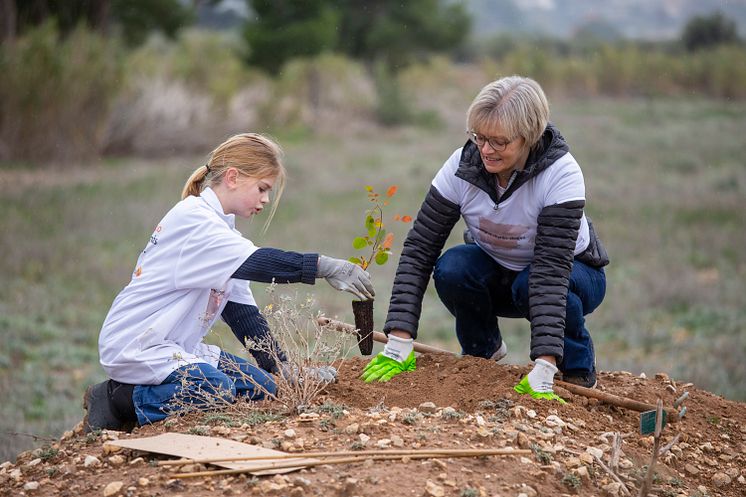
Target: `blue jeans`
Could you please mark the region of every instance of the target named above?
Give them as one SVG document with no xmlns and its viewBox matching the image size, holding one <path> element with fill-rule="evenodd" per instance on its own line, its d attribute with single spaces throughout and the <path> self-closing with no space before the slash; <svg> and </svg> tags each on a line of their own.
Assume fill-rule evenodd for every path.
<svg viewBox="0 0 746 497">
<path fill-rule="evenodd" d="M 133 392 L 133 399 L 139 426 L 162 420 L 180 409 L 180 405 L 188 404 L 198 407 L 209 407 L 211 403 L 234 403 L 237 397 L 246 397 L 252 400 L 259 400 L 265 397 L 265 391 L 272 395 L 276 394 L 276 384 L 270 375 L 244 359 L 222 351 L 217 368 L 205 363 L 188 364 L 175 370 L 159 385 L 136 385 Z"/>
<path fill-rule="evenodd" d="M 528 279 L 530 266 L 519 272 L 509 270 L 501 266 L 474 243 L 454 247 L 446 251 L 437 261 L 434 270 L 434 283 L 440 299 L 456 320 L 456 334 L 462 349 L 462 354 L 488 358 L 501 346 L 502 340 L 497 317 L 520 318 L 529 318 L 528 293 Z M 576 260 L 573 265 L 569 280 L 564 335 L 564 358 L 558 366 L 562 372 L 588 373 L 595 368 L 595 357 L 592 339 L 585 325 L 585 316 L 597 308 L 604 299 L 606 288 L 605 270 L 588 266 Z"/>
</svg>

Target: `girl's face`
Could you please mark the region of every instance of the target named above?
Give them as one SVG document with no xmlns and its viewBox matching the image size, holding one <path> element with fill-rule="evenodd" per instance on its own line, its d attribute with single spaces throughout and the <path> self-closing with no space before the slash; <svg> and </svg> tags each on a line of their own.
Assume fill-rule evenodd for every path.
<svg viewBox="0 0 746 497">
<path fill-rule="evenodd" d="M 263 210 L 264 206 L 270 201 L 269 193 L 274 185 L 276 177 L 254 178 L 239 173 L 234 169 L 235 173 L 231 172 L 232 167 L 227 171 L 222 185 L 224 194 L 219 196 L 225 213 L 247 218 L 259 213 Z"/>
</svg>

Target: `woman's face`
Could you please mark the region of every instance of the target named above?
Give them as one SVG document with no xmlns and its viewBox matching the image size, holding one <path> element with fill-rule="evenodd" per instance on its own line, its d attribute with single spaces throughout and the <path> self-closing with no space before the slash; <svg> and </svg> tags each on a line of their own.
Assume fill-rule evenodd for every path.
<svg viewBox="0 0 746 497">
<path fill-rule="evenodd" d="M 514 170 L 521 170 L 525 165 L 529 151 L 525 144 L 525 139 L 521 137 L 508 136 L 498 123 L 489 127 L 476 131 L 474 140 L 479 149 L 482 160 L 486 170 L 491 173 L 496 174 L 502 178 L 507 179 Z"/>
<path fill-rule="evenodd" d="M 226 174 L 226 181 L 223 182 L 229 186 L 226 197 L 221 199 L 225 214 L 234 214 L 241 217 L 247 218 L 260 213 L 269 201 L 269 194 L 275 182 L 275 177 L 256 178 L 243 175 L 239 173 L 234 175 Z"/>
</svg>

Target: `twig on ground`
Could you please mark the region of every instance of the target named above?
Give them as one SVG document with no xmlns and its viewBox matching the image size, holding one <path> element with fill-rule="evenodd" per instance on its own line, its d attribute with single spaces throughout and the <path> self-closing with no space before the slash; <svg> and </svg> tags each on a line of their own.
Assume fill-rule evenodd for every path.
<svg viewBox="0 0 746 497">
<path fill-rule="evenodd" d="M 678 441 L 681 435 L 681 433 L 677 433 L 673 439 L 667 444 L 665 446 L 661 447 L 659 451 L 658 456 L 661 457 L 671 449 Z"/>
<path fill-rule="evenodd" d="M 523 449 L 506 449 L 474 449 L 462 452 L 444 453 L 440 451 L 415 451 L 411 454 L 379 455 L 360 455 L 353 457 L 323 458 L 318 460 L 301 463 L 291 461 L 271 464 L 255 467 L 186 473 L 171 475 L 175 478 L 183 478 L 248 473 L 278 469 L 303 468 L 325 465 L 348 464 L 362 462 L 369 460 L 392 460 L 401 459 L 405 460 L 447 458 L 474 457 L 482 457 L 494 455 L 513 455 L 530 454 L 531 450 Z"/>
<path fill-rule="evenodd" d="M 444 457 L 474 457 L 496 455 L 526 455 L 532 452 L 527 449 L 514 449 L 510 448 L 492 449 L 434 449 L 400 449 L 356 451 L 333 451 L 277 454 L 273 455 L 263 455 L 241 456 L 222 458 L 196 459 L 187 459 L 160 461 L 158 466 L 175 466 L 187 464 L 202 464 L 218 462 L 232 462 L 258 460 L 281 460 L 299 458 L 337 457 L 348 456 L 399 456 L 397 457 L 428 454 Z"/>
<path fill-rule="evenodd" d="M 622 444 L 623 440 L 621 435 L 619 432 L 615 432 L 613 436 L 612 447 L 609 464 L 610 469 L 614 474 L 618 474 L 618 467 Z"/>
<path fill-rule="evenodd" d="M 602 468 L 618 483 L 621 485 L 621 490 L 624 495 L 631 495 L 630 491 L 626 486 L 624 482 L 618 477 L 612 469 L 605 465 L 601 459 L 596 455 L 594 453 L 594 457 Z"/>
</svg>

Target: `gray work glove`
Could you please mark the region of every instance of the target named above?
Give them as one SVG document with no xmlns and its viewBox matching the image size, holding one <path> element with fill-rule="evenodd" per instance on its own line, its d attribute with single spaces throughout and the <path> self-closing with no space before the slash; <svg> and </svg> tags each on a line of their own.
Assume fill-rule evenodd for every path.
<svg viewBox="0 0 746 497">
<path fill-rule="evenodd" d="M 370 279 L 370 275 L 359 266 L 348 261 L 320 255 L 318 262 L 318 268 L 317 277 L 326 279 L 333 288 L 350 292 L 361 300 L 373 299 L 375 293 Z"/>
<path fill-rule="evenodd" d="M 316 380 L 322 383 L 334 383 L 337 378 L 337 369 L 330 365 L 322 365 L 324 366 L 312 367 L 305 367 L 303 376 Z M 280 373 L 290 384 L 297 385 L 298 383 L 302 383 L 303 379 L 299 373 L 298 367 L 296 365 L 285 362 L 281 364 Z"/>
</svg>

